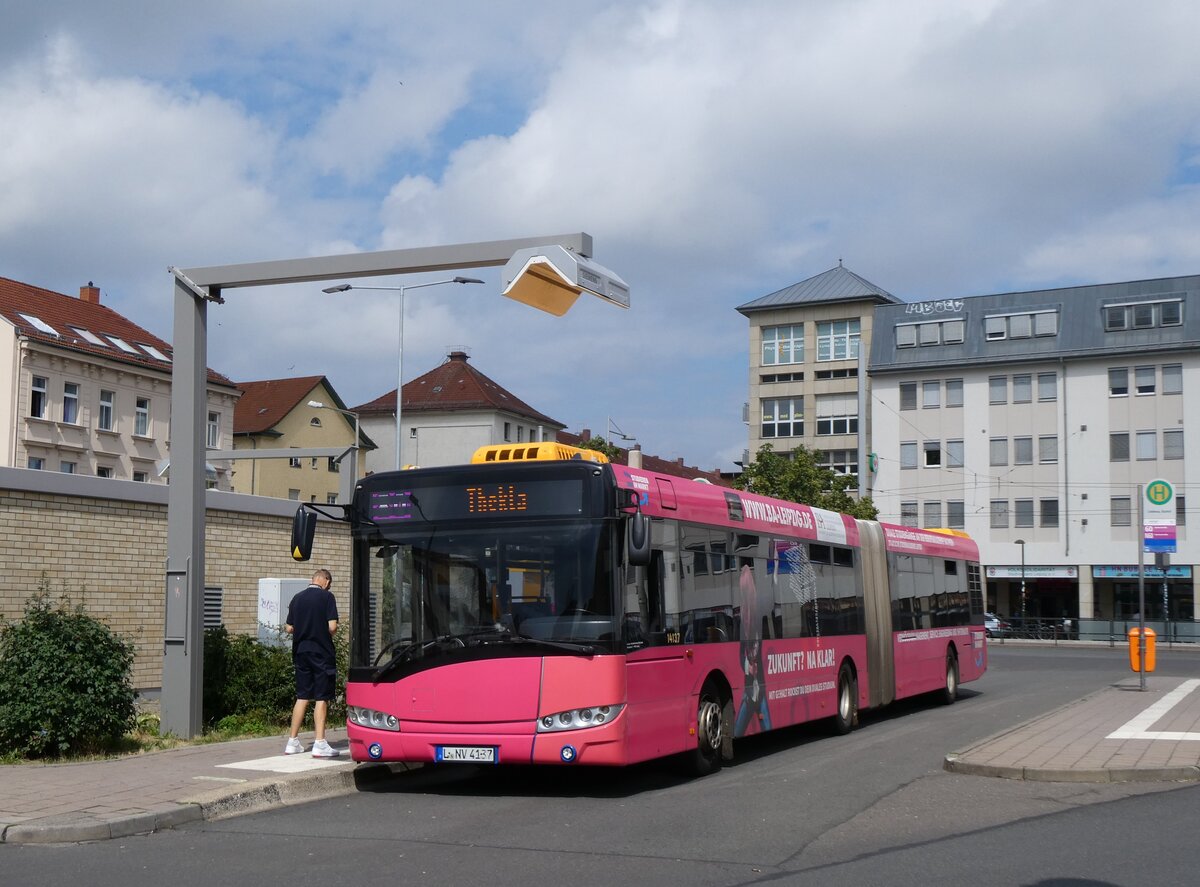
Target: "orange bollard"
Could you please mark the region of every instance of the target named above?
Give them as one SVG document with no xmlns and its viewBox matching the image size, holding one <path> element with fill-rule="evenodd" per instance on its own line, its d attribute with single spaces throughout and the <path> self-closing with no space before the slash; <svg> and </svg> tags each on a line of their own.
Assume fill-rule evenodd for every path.
<svg viewBox="0 0 1200 887">
<path fill-rule="evenodd" d="M 1146 643 L 1145 668 L 1147 673 L 1155 671 L 1156 653 L 1156 634 L 1153 629 L 1148 628 L 1144 629 Z M 1139 629 L 1135 627 L 1130 629 L 1128 633 L 1130 662 L 1131 669 L 1135 672 L 1140 672 L 1140 649 L 1138 635 Z"/>
</svg>

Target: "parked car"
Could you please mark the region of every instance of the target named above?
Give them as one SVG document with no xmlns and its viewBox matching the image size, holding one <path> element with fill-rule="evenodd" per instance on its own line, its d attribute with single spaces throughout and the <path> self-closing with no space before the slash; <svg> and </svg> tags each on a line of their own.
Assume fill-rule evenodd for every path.
<svg viewBox="0 0 1200 887">
<path fill-rule="evenodd" d="M 1011 626 L 1009 622 L 990 612 L 985 614 L 985 631 L 988 637 L 1007 637 L 1011 635 Z"/>
</svg>

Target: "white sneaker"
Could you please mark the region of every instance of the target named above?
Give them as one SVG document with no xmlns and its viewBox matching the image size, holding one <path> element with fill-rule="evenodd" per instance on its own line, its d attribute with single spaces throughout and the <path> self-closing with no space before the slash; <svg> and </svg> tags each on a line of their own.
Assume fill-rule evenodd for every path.
<svg viewBox="0 0 1200 887">
<path fill-rule="evenodd" d="M 296 738 L 289 738 L 285 747 L 284 754 L 286 755 L 301 754 L 304 750 L 302 743 Z"/>
<path fill-rule="evenodd" d="M 331 746 L 324 740 L 319 740 L 314 743 L 312 751 L 313 758 L 332 758 L 339 756 L 339 751 Z"/>
</svg>

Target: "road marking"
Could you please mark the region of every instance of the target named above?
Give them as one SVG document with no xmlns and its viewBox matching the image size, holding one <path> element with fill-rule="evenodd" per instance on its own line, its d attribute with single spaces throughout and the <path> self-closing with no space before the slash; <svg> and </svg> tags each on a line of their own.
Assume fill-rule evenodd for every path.
<svg viewBox="0 0 1200 887">
<path fill-rule="evenodd" d="M 1200 679 L 1189 679 L 1121 727 L 1105 738 L 1112 739 L 1154 739 L 1180 741 L 1200 741 L 1200 732 L 1151 731 L 1150 728 L 1185 697 L 1200 685 Z"/>
<path fill-rule="evenodd" d="M 226 783 L 235 783 L 239 784 L 248 781 L 240 778 L 233 778 L 209 776 L 193 776 L 192 779 L 200 781 L 210 781 Z"/>
<path fill-rule="evenodd" d="M 348 757 L 328 759 L 324 758 L 315 758 L 306 753 L 291 755 L 280 755 L 238 762 L 216 765 L 225 768 L 264 771 L 282 773 L 297 773 L 331 767 L 342 766 L 355 763 Z"/>
</svg>

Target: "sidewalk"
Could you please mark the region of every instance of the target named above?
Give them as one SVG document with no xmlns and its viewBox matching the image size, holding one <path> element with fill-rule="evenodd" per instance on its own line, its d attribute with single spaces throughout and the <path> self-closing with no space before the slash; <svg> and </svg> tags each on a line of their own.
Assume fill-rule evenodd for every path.
<svg viewBox="0 0 1200 887">
<path fill-rule="evenodd" d="M 1146 675 L 1146 691 L 1140 691 L 1136 674 L 1068 705 L 946 756 L 943 768 L 954 773 L 1051 782 L 1131 782 L 1200 780 L 1200 680 Z"/>
<path fill-rule="evenodd" d="M 344 729 L 327 731 L 327 741 L 342 753 L 335 759 L 314 759 L 309 752 L 313 734 L 302 734 L 306 750 L 302 755 L 283 756 L 283 736 L 198 745 L 108 760 L 59 764 L 26 764 L 0 767 L 0 842 L 33 843 L 92 841 L 150 832 L 200 820 L 209 820 L 350 793 L 366 783 L 389 777 L 406 769 L 403 765 L 356 764 L 349 758 Z"/>
</svg>

